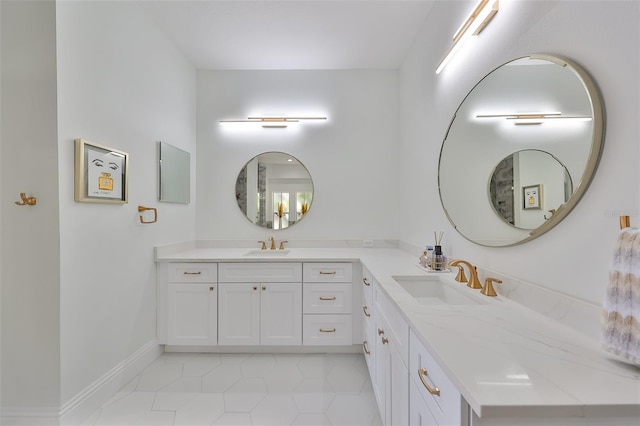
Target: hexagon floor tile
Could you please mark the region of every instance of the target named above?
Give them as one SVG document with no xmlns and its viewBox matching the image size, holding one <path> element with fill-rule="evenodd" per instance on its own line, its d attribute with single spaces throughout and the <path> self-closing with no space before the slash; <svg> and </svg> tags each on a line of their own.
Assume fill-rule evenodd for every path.
<svg viewBox="0 0 640 426">
<path fill-rule="evenodd" d="M 364 358 L 359 354 L 184 354 L 166 353 L 124 387 L 98 410 L 89 416 L 82 425 L 127 425 L 131 426 L 146 425 L 244 425 L 375 426 L 381 425 Z"/>
</svg>

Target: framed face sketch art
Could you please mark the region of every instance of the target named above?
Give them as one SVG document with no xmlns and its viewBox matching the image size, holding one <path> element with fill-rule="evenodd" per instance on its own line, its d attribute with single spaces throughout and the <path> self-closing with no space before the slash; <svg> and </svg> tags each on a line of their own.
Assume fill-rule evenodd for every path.
<svg viewBox="0 0 640 426">
<path fill-rule="evenodd" d="M 75 201 L 82 202 L 124 204 L 128 202 L 128 173 L 129 157 L 128 153 L 81 139 L 75 139 Z"/>
<path fill-rule="evenodd" d="M 541 183 L 536 185 L 531 185 L 522 187 L 523 199 L 523 210 L 534 209 L 542 209 L 542 187 Z"/>
</svg>

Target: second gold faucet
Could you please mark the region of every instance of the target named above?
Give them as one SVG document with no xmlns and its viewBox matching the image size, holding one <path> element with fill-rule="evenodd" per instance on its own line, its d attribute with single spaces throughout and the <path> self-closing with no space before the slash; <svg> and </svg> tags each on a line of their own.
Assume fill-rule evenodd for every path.
<svg viewBox="0 0 640 426">
<path fill-rule="evenodd" d="M 276 240 L 271 236 L 267 238 L 270 243 L 270 250 L 275 250 L 276 248 Z M 284 250 L 285 248 L 284 244 L 289 242 L 285 240 L 284 240 L 282 241 L 281 241 L 279 246 L 279 250 Z M 261 243 L 261 250 L 265 250 L 268 248 L 267 247 L 265 242 L 260 240 L 258 243 Z"/>
</svg>

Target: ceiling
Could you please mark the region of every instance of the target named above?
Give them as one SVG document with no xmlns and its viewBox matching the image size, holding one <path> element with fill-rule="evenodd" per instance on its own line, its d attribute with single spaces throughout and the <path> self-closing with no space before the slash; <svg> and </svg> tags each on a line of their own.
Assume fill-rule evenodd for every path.
<svg viewBox="0 0 640 426">
<path fill-rule="evenodd" d="M 145 9 L 189 60 L 199 69 L 242 70 L 302 69 L 398 69 L 435 0 L 151 0 L 139 3 Z"/>
</svg>

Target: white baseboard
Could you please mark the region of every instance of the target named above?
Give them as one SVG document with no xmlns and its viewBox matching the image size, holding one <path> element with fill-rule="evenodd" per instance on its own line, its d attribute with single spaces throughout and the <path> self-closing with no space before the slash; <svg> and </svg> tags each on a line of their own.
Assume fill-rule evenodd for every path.
<svg viewBox="0 0 640 426">
<path fill-rule="evenodd" d="M 0 421 L 0 424 L 4 426 L 50 426 L 59 425 L 59 412 L 58 407 L 36 407 L 32 408 L 26 407 L 2 407 L 2 413 Z"/>
<path fill-rule="evenodd" d="M 117 365 L 93 383 L 61 406 L 59 413 L 59 425 L 80 425 L 84 420 L 98 409 L 123 387 L 163 353 L 162 347 L 155 338 L 146 344 L 126 359 Z"/>
</svg>

